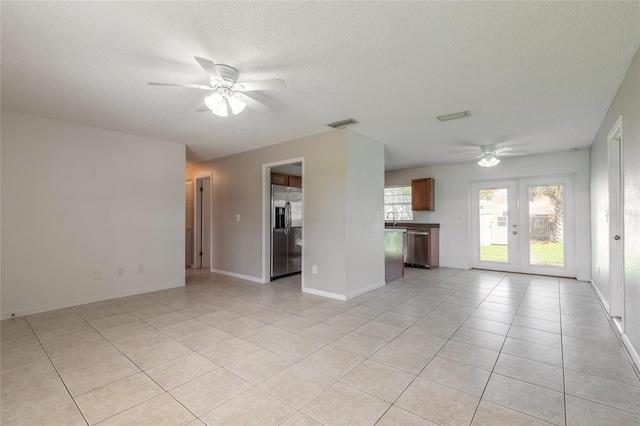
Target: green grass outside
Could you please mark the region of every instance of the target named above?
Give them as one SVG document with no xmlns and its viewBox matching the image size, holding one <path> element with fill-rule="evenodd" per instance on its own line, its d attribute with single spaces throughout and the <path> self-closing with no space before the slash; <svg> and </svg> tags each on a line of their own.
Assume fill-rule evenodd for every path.
<svg viewBox="0 0 640 426">
<path fill-rule="evenodd" d="M 557 266 L 564 267 L 564 260 L 563 243 L 532 242 L 530 246 L 531 260 L 531 265 Z M 508 262 L 507 245 L 491 245 L 489 246 L 481 246 L 480 259 L 483 261 Z"/>
</svg>

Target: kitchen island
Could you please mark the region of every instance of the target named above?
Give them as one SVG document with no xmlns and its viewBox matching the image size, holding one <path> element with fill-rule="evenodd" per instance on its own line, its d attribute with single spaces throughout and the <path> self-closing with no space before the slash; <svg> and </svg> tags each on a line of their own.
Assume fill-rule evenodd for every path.
<svg viewBox="0 0 640 426">
<path fill-rule="evenodd" d="M 406 229 L 397 227 L 385 228 L 385 282 L 388 283 L 398 279 L 404 277 L 404 248 L 405 250 L 404 236 Z"/>
<path fill-rule="evenodd" d="M 394 229 L 402 229 L 410 232 L 425 233 L 426 240 L 426 244 L 420 244 L 426 246 L 418 251 L 422 251 L 422 260 L 419 265 L 413 262 L 409 262 L 408 266 L 425 267 L 423 268 L 433 269 L 439 267 L 439 224 L 429 223 L 405 222 L 397 223 L 385 222 L 385 230 Z M 416 252 L 415 247 L 409 247 L 410 251 Z M 407 247 L 403 248 L 406 252 Z"/>
</svg>

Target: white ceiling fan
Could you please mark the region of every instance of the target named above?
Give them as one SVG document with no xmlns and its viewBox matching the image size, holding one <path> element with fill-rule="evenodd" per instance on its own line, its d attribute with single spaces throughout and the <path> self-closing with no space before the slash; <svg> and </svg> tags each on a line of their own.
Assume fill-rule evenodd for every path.
<svg viewBox="0 0 640 426">
<path fill-rule="evenodd" d="M 243 92 L 285 89 L 287 84 L 281 79 L 277 79 L 243 82 L 238 82 L 239 71 L 231 66 L 222 64 L 216 64 L 211 60 L 199 57 L 194 57 L 207 74 L 209 78 L 209 85 L 162 83 L 151 82 L 147 84 L 155 86 L 172 86 L 193 88 L 215 92 L 204 99 L 204 106 L 197 111 L 210 111 L 214 114 L 223 117 L 240 114 L 248 106 L 259 111 L 266 111 L 271 109 Z"/>
<path fill-rule="evenodd" d="M 488 144 L 479 146 L 481 152 L 480 155 L 472 154 L 479 158 L 478 165 L 485 167 L 493 167 L 500 163 L 500 159 L 497 157 L 516 156 L 522 156 L 528 154 L 525 152 L 512 151 L 512 148 L 508 147 L 500 147 L 495 144 Z"/>
</svg>

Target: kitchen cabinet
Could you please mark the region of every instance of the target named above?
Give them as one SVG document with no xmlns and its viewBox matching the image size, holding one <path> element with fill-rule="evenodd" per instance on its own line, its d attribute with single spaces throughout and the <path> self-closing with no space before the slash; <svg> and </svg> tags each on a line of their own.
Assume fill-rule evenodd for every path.
<svg viewBox="0 0 640 426">
<path fill-rule="evenodd" d="M 271 173 L 271 183 L 277 185 L 288 186 L 293 187 L 302 188 L 302 178 L 297 176 L 289 175 L 278 173 Z"/>
<path fill-rule="evenodd" d="M 302 188 L 302 178 L 297 176 L 290 176 L 292 175 L 288 176 L 288 186 L 293 187 Z"/>
<path fill-rule="evenodd" d="M 415 179 L 411 181 L 412 193 L 412 211 L 431 211 L 435 210 L 435 179 L 431 178 L 426 178 L 422 179 Z"/>
<path fill-rule="evenodd" d="M 288 176 L 283 174 L 276 173 L 272 173 L 271 176 L 271 183 L 277 185 L 288 186 Z"/>
<path fill-rule="evenodd" d="M 428 243 L 427 262 L 430 270 L 439 267 L 439 228 L 433 228 L 429 230 Z"/>
</svg>

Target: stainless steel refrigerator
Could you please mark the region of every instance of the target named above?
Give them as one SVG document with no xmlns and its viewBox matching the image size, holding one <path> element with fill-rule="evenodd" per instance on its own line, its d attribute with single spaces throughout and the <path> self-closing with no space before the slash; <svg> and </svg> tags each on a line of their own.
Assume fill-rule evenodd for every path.
<svg viewBox="0 0 640 426">
<path fill-rule="evenodd" d="M 301 271 L 302 231 L 302 189 L 298 188 L 271 184 L 271 224 L 272 228 L 271 247 L 271 278 L 273 279 Z"/>
</svg>

